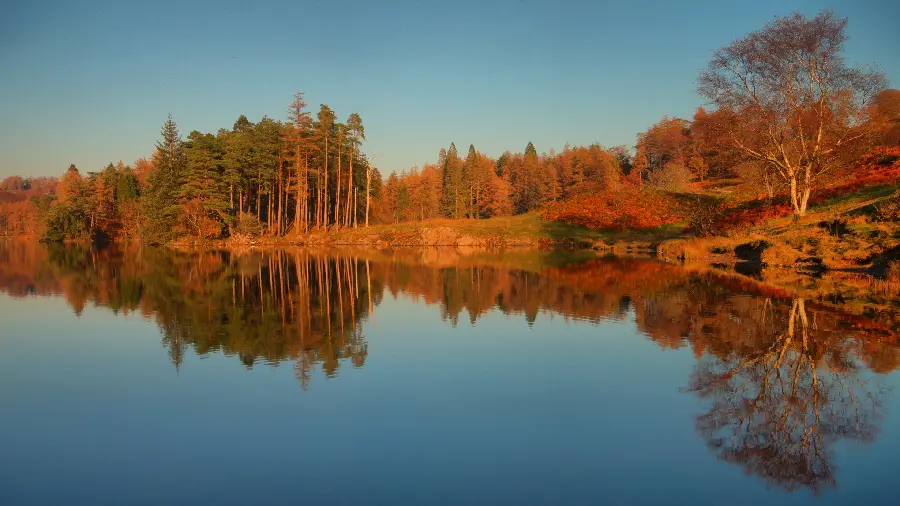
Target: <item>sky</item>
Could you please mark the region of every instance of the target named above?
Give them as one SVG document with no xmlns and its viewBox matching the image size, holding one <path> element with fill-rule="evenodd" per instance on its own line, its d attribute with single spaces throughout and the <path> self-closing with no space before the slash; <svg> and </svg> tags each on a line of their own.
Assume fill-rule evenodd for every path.
<svg viewBox="0 0 900 506">
<path fill-rule="evenodd" d="M 0 177 L 60 175 L 72 162 L 84 171 L 101 170 L 108 162 L 150 156 L 166 116 L 171 113 L 183 134 L 230 128 L 241 113 L 256 122 L 264 115 L 283 120 L 294 91 L 304 92 L 314 114 L 324 102 L 343 120 L 352 112 L 360 113 L 366 129 L 365 153 L 378 155 L 377 164 L 384 173 L 436 161 L 438 150 L 454 142 L 462 152 L 471 144 L 495 157 L 506 150 L 522 151 L 529 140 L 542 152 L 572 144 L 635 145 L 635 135 L 666 115 L 688 117 L 704 102 L 695 92 L 696 78 L 713 51 L 781 16 L 796 11 L 812 15 L 826 7 L 849 19 L 845 57 L 851 62 L 880 65 L 893 87 L 900 87 L 900 1 L 880 1 L 622 2 L 480 1 L 265 1 L 19 2 L 0 0 Z"/>
</svg>

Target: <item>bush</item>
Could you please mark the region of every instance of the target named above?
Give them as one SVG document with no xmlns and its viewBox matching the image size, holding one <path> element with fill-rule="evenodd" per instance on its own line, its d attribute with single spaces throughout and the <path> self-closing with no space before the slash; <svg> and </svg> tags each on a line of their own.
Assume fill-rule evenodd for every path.
<svg viewBox="0 0 900 506">
<path fill-rule="evenodd" d="M 257 237 L 263 234 L 264 228 L 263 224 L 259 221 L 255 215 L 251 214 L 242 214 L 239 219 L 237 224 L 233 231 L 234 234 L 252 237 Z"/>
<path fill-rule="evenodd" d="M 722 213 L 725 207 L 724 202 L 719 199 L 711 197 L 699 195 L 695 195 L 692 199 L 684 204 L 686 217 L 688 221 L 689 229 L 699 236 L 704 237 L 714 235 L 723 231 L 718 222 L 718 220 Z"/>
<path fill-rule="evenodd" d="M 679 221 L 677 203 L 664 193 L 650 190 L 641 191 L 631 188 L 579 196 L 547 206 L 541 214 L 545 220 L 561 222 L 593 229 L 607 229 L 616 230 L 653 228 Z"/>
<path fill-rule="evenodd" d="M 886 199 L 878 203 L 873 205 L 874 212 L 872 217 L 873 221 L 886 222 L 900 222 L 900 190 L 899 190 Z"/>
<path fill-rule="evenodd" d="M 692 175 L 689 168 L 680 162 L 675 161 L 667 163 L 662 167 L 651 172 L 648 177 L 648 184 L 655 189 L 674 192 L 680 191 L 684 190 L 691 181 Z"/>
</svg>

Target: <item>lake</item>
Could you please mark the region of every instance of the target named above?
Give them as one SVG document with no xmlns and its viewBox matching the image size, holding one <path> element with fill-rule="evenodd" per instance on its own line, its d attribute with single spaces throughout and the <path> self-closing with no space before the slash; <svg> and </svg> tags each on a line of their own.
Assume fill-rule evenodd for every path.
<svg viewBox="0 0 900 506">
<path fill-rule="evenodd" d="M 0 249 L 0 504 L 364 504 L 750 504 L 897 504 L 900 459 L 900 334 L 895 302 L 842 304 L 833 297 L 801 296 L 733 272 L 574 252 L 510 252 L 494 254 L 450 249 L 398 250 L 305 250 L 177 252 L 158 249 L 64 247 L 6 241 Z"/>
</svg>

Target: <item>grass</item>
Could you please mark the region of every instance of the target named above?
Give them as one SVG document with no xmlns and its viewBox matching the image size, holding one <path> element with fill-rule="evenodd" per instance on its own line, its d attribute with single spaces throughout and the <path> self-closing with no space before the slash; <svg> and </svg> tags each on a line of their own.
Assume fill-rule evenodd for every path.
<svg viewBox="0 0 900 506">
<path fill-rule="evenodd" d="M 300 239 L 304 244 L 378 246 L 430 246 L 447 245 L 497 248 L 518 246 L 534 248 L 545 246 L 562 246 L 570 248 L 590 248 L 618 253 L 642 252 L 652 250 L 665 257 L 718 263 L 743 260 L 760 261 L 771 266 L 793 266 L 799 262 L 814 262 L 830 269 L 872 270 L 883 275 L 889 262 L 900 258 L 900 224 L 893 222 L 878 222 L 871 219 L 876 204 L 889 198 L 900 188 L 900 184 L 867 188 L 811 206 L 806 216 L 796 220 L 791 216 L 775 219 L 761 225 L 731 231 L 723 236 L 700 238 L 688 234 L 684 222 L 646 230 L 594 230 L 558 222 L 547 222 L 536 213 L 481 220 L 437 219 L 315 233 Z"/>
<path fill-rule="evenodd" d="M 535 212 L 521 215 L 480 220 L 462 219 L 439 219 L 372 226 L 367 229 L 344 229 L 321 237 L 322 241 L 337 244 L 370 244 L 380 242 L 399 245 L 488 245 L 492 244 L 530 246 L 547 245 L 565 245 L 579 247 L 589 247 L 627 243 L 645 243 L 654 245 L 680 235 L 685 227 L 673 225 L 651 230 L 632 230 L 620 231 L 594 230 L 558 222 L 545 221 Z"/>
<path fill-rule="evenodd" d="M 663 255 L 687 259 L 700 259 L 724 255 L 746 260 L 743 253 L 750 252 L 757 254 L 756 258 L 769 265 L 792 266 L 798 261 L 821 261 L 823 265 L 831 269 L 871 269 L 881 273 L 888 262 L 900 253 L 896 251 L 900 242 L 900 223 L 872 221 L 874 205 L 889 199 L 899 189 L 900 184 L 867 188 L 822 202 L 810 207 L 806 215 L 798 219 L 791 216 L 776 219 L 758 226 L 733 231 L 721 237 L 703 238 L 684 237 L 664 243 L 659 250 Z"/>
</svg>

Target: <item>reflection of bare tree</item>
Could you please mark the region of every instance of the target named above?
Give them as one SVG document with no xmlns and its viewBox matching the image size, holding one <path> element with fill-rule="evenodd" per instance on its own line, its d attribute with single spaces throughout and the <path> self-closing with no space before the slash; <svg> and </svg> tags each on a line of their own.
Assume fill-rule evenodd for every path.
<svg viewBox="0 0 900 506">
<path fill-rule="evenodd" d="M 747 472 L 761 476 L 767 483 L 791 490 L 805 486 L 815 491 L 835 484 L 832 445 L 842 439 L 872 441 L 877 430 L 875 424 L 879 416 L 879 392 L 871 391 L 865 379 L 859 377 L 854 344 L 835 333 L 821 329 L 809 318 L 803 299 L 795 299 L 788 312 L 766 300 L 763 314 L 768 320 L 757 328 L 771 329 L 770 323 L 780 324 L 780 329 L 754 341 L 754 346 L 738 346 L 725 355 L 708 355 L 699 361 L 690 381 L 689 390 L 712 402 L 708 411 L 697 418 L 697 429 L 707 440 L 710 447 L 723 460 L 741 465 Z"/>
</svg>

